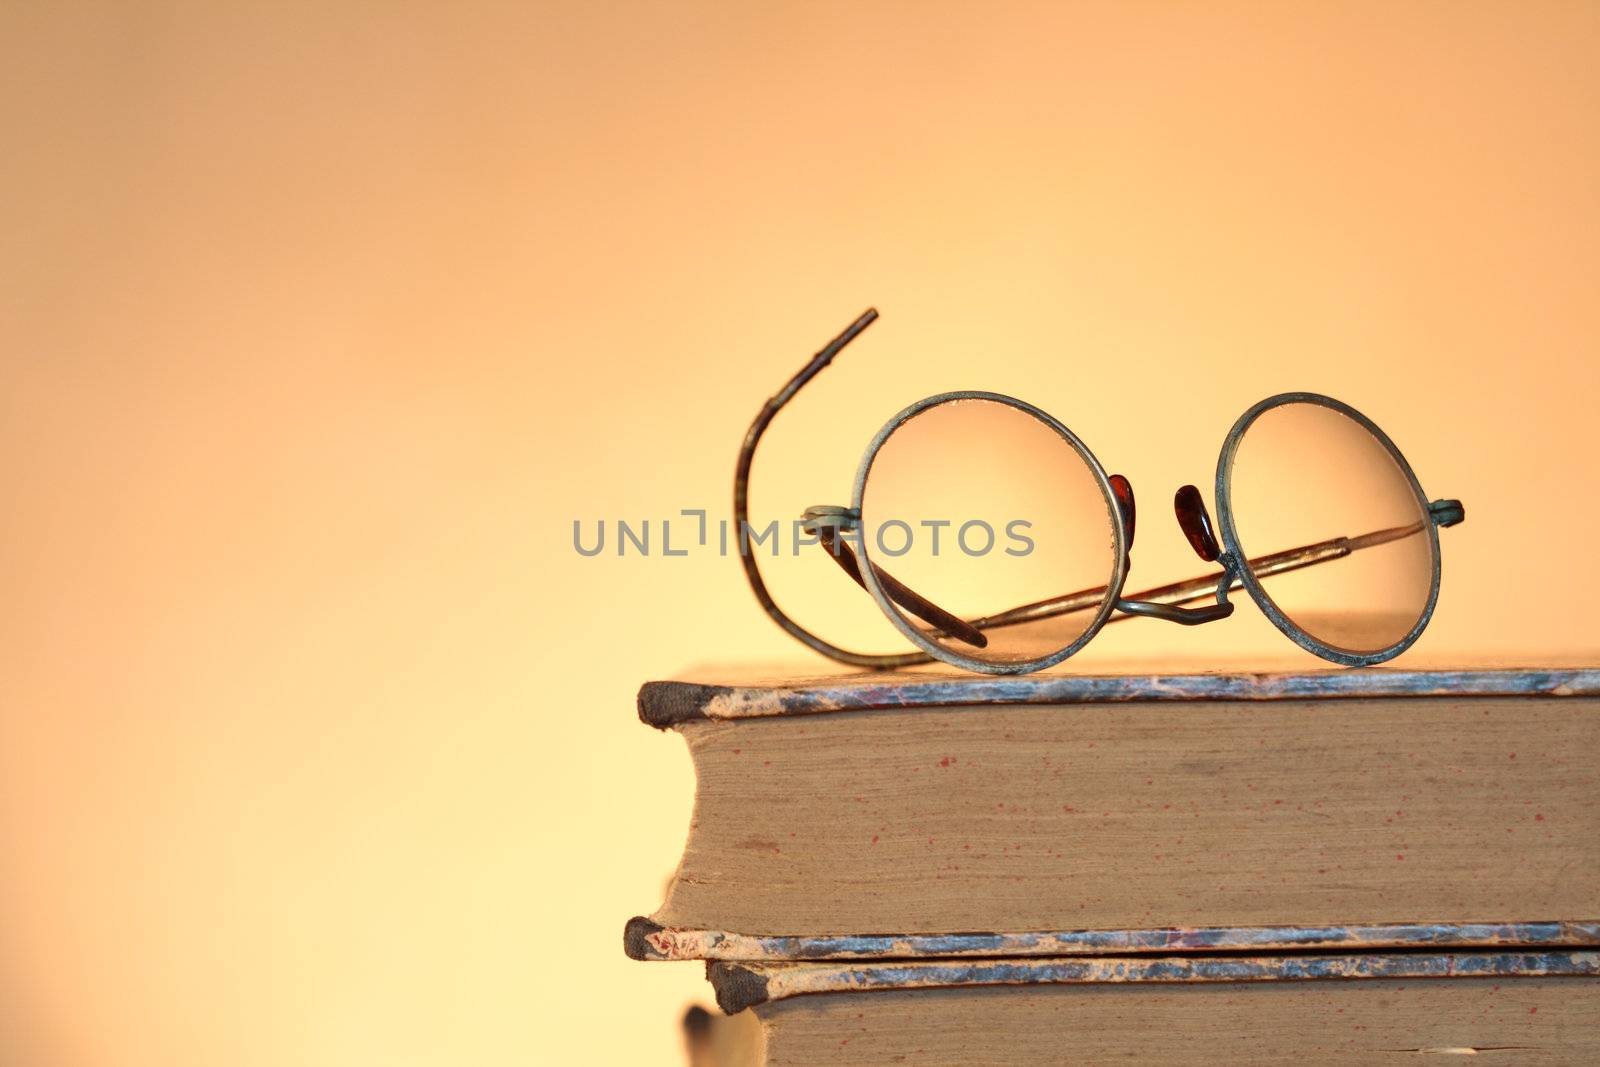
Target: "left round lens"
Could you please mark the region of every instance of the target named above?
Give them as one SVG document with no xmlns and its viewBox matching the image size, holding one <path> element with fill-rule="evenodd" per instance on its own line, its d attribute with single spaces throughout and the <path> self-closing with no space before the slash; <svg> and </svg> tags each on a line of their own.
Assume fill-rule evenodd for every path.
<svg viewBox="0 0 1600 1067">
<path fill-rule="evenodd" d="M 880 574 L 879 586 L 903 625 L 948 653 L 973 663 L 1016 666 L 1049 659 L 1077 643 L 1102 619 L 1122 572 L 1110 497 L 1092 460 L 1043 414 L 1006 398 L 983 395 L 942 399 L 912 414 L 888 434 L 871 458 L 860 488 L 861 525 L 857 535 L 863 556 Z"/>
</svg>

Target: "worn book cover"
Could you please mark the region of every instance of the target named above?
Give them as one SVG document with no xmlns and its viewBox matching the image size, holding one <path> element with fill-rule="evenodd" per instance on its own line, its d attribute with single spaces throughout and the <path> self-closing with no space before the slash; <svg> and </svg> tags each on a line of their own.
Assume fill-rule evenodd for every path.
<svg viewBox="0 0 1600 1067">
<path fill-rule="evenodd" d="M 760 680 L 717 671 L 644 686 L 638 704 L 644 721 L 682 736 L 695 762 L 698 794 L 683 856 L 660 909 L 627 924 L 626 951 L 640 959 L 706 958 L 739 960 L 1056 955 L 1217 950 L 1366 950 L 1379 947 L 1600 946 L 1600 671 L 1566 668 L 1477 670 L 1403 669 L 1037 675 L 1010 679 L 916 672 Z"/>
<path fill-rule="evenodd" d="M 1457 1062 L 1456 1057 L 1483 1056 L 1491 1063 L 1584 1065 L 1600 1061 L 1600 954 L 1584 951 L 1434 953 L 1426 951 L 1353 955 L 1205 956 L 946 961 L 713 963 L 708 970 L 725 1017 L 695 1012 L 685 1030 L 693 1067 L 750 1067 L 754 1065 L 1005 1064 L 1109 1063 L 1162 1065 L 1175 1063 L 1252 1064 Z"/>
</svg>

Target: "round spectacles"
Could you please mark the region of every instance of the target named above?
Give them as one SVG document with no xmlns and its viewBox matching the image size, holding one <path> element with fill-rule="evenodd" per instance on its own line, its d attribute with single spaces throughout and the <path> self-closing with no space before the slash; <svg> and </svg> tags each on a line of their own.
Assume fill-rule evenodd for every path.
<svg viewBox="0 0 1600 1067">
<path fill-rule="evenodd" d="M 751 551 L 740 555 L 756 598 L 779 625 L 811 648 L 840 662 L 869 667 L 895 667 L 936 660 L 984 673 L 1023 673 L 1051 666 L 1076 653 L 1109 621 L 1139 615 L 1196 626 L 1231 616 L 1230 592 L 1243 587 L 1277 628 L 1303 648 L 1335 663 L 1367 666 L 1393 658 L 1416 641 L 1432 616 L 1441 580 L 1437 527 L 1459 523 L 1465 514 L 1458 500 L 1428 501 L 1407 461 L 1384 432 L 1354 408 L 1318 393 L 1286 393 L 1263 400 L 1241 415 L 1222 445 L 1214 489 L 1220 523 L 1214 527 L 1198 488 L 1184 485 L 1173 498 L 1178 525 L 1199 557 L 1221 569 L 1196 578 L 1124 596 L 1137 513 L 1131 484 L 1108 473 L 1088 447 L 1060 421 L 1026 401 L 995 393 L 966 391 L 927 397 L 896 414 L 872 439 L 858 469 L 850 506 L 813 506 L 801 518 L 803 528 L 920 651 L 885 655 L 844 650 L 800 626 L 774 603 Z M 742 531 L 748 524 L 748 478 L 755 447 L 775 413 L 877 316 L 870 310 L 813 358 L 761 411 L 747 436 L 736 473 L 735 519 Z"/>
</svg>

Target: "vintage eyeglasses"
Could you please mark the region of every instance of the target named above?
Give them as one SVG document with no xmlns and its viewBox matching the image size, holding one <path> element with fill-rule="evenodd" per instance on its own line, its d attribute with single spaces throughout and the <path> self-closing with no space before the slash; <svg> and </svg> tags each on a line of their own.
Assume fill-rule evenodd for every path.
<svg viewBox="0 0 1600 1067">
<path fill-rule="evenodd" d="M 1459 500 L 1428 500 L 1402 454 L 1378 427 L 1352 407 L 1317 393 L 1285 393 L 1261 401 L 1242 414 L 1224 440 L 1215 475 L 1216 527 L 1196 486 L 1180 487 L 1173 502 L 1179 527 L 1198 556 L 1221 570 L 1124 597 L 1135 524 L 1134 493 L 1126 477 L 1108 474 L 1086 445 L 1060 421 L 1025 401 L 991 392 L 954 392 L 928 397 L 900 411 L 872 438 L 856 474 L 851 505 L 808 507 L 800 522 L 824 551 L 920 651 L 878 655 L 843 649 L 799 625 L 778 606 L 766 586 L 754 551 L 739 552 L 751 588 L 767 614 L 788 633 L 824 656 L 864 668 L 892 668 L 938 660 L 981 673 L 1024 673 L 1057 664 L 1082 648 L 1108 622 L 1138 614 L 1193 626 L 1231 616 L 1230 592 L 1243 586 L 1276 627 L 1302 648 L 1337 664 L 1368 665 L 1389 660 L 1416 642 L 1434 612 L 1440 586 L 1439 528 L 1463 521 Z M 878 316 L 870 309 L 819 352 L 760 410 L 746 435 L 736 468 L 733 518 L 740 532 L 748 529 L 748 479 L 757 445 L 774 416 Z"/>
</svg>

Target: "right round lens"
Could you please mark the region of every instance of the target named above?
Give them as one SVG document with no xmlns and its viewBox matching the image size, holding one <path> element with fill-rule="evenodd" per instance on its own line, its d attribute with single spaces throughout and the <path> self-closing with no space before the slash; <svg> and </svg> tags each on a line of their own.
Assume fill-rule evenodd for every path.
<svg viewBox="0 0 1600 1067">
<path fill-rule="evenodd" d="M 1022 402 L 992 394 L 955 394 L 923 402 L 891 427 L 871 455 L 858 488 L 861 553 L 880 573 L 880 587 L 903 628 L 974 669 L 1033 669 L 1085 639 L 1109 612 L 1108 602 L 1124 572 L 1105 477 L 1086 450 L 1049 417 Z M 905 595 L 896 596 L 896 584 L 975 630 L 940 623 Z"/>
<path fill-rule="evenodd" d="M 1425 501 L 1402 457 L 1357 412 L 1327 398 L 1302 396 L 1265 406 L 1248 424 L 1225 473 L 1231 525 L 1236 544 L 1272 606 L 1313 642 L 1351 656 L 1384 658 L 1401 650 L 1426 616 L 1436 593 L 1437 541 Z M 1273 556 L 1315 545 L 1329 558 L 1306 567 L 1274 573 Z"/>
</svg>

